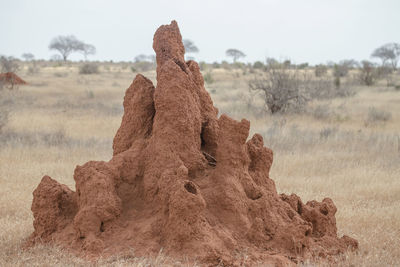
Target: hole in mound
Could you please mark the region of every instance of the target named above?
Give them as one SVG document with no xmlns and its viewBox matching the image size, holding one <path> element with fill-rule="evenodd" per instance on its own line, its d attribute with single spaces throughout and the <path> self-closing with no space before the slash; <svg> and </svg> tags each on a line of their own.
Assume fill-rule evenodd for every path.
<svg viewBox="0 0 400 267">
<path fill-rule="evenodd" d="M 320 212 L 324 215 L 328 215 L 329 212 L 327 208 L 325 207 L 324 207 L 320 209 Z"/>
<path fill-rule="evenodd" d="M 305 232 L 305 236 L 310 236 L 311 234 L 311 230 L 310 229 Z"/>
<path fill-rule="evenodd" d="M 204 122 L 206 123 L 203 123 L 200 135 L 201 143 L 201 150 L 205 158 L 210 166 L 215 167 L 217 162 L 215 158 L 215 144 L 213 144 L 207 137 L 207 133 L 206 135 L 205 130 L 208 124 L 208 122 Z"/>
<path fill-rule="evenodd" d="M 100 228 L 100 232 L 104 232 L 104 222 L 101 222 Z"/>
<path fill-rule="evenodd" d="M 203 151 L 205 150 L 206 142 L 205 142 L 203 129 L 203 127 L 200 135 L 201 141 L 201 150 Z"/>
<path fill-rule="evenodd" d="M 298 201 L 297 206 L 297 211 L 301 216 L 302 212 L 302 206 L 300 202 L 301 201 Z"/>
<path fill-rule="evenodd" d="M 188 181 L 190 182 L 186 182 L 184 186 L 185 188 L 188 192 L 193 194 L 197 194 L 197 190 L 195 186 L 192 182 Z"/>
</svg>

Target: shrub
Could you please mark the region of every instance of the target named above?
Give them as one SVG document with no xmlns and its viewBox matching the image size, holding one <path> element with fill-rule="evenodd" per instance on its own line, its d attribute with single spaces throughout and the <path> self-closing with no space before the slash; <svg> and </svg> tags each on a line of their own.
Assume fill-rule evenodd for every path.
<svg viewBox="0 0 400 267">
<path fill-rule="evenodd" d="M 222 61 L 221 63 L 221 67 L 226 70 L 230 70 L 231 68 L 230 64 L 226 61 Z"/>
<path fill-rule="evenodd" d="M 79 73 L 82 74 L 94 74 L 99 73 L 99 70 L 98 65 L 94 64 L 91 64 L 87 63 L 82 65 L 81 65 L 79 69 Z"/>
<path fill-rule="evenodd" d="M 349 67 L 347 65 L 343 64 L 335 64 L 333 70 L 333 75 L 335 78 L 339 78 L 347 76 L 347 75 L 349 71 Z"/>
<path fill-rule="evenodd" d="M 374 84 L 378 76 L 378 74 L 376 68 L 375 68 L 373 63 L 365 60 L 363 61 L 362 62 L 362 66 L 360 70 L 359 77 L 361 84 L 365 85 L 370 86 Z"/>
<path fill-rule="evenodd" d="M 322 120 L 328 119 L 331 115 L 331 111 L 328 106 L 324 105 L 319 105 L 314 109 L 312 114 L 315 119 Z"/>
<path fill-rule="evenodd" d="M 336 88 L 336 89 L 340 89 L 341 81 L 339 76 L 335 76 L 334 79 L 334 84 Z"/>
<path fill-rule="evenodd" d="M 376 69 L 376 73 L 377 79 L 385 79 L 386 81 L 386 85 L 387 87 L 392 86 L 394 86 L 393 81 L 392 73 L 394 72 L 392 67 L 386 66 L 381 66 L 377 68 Z"/>
<path fill-rule="evenodd" d="M 199 63 L 199 67 L 201 71 L 203 71 L 207 69 L 208 67 L 207 63 L 203 61 L 202 61 L 200 62 Z"/>
<path fill-rule="evenodd" d="M 321 77 L 327 74 L 327 70 L 328 70 L 327 66 L 320 64 L 315 66 L 315 76 L 317 77 Z"/>
<path fill-rule="evenodd" d="M 217 62 L 213 62 L 215 63 L 212 63 L 212 67 L 217 69 L 221 67 L 221 64 Z"/>
<path fill-rule="evenodd" d="M 256 61 L 255 63 L 254 61 L 253 68 L 258 69 L 262 69 L 264 66 L 264 64 L 260 61 Z"/>
<path fill-rule="evenodd" d="M 241 62 L 235 62 L 231 64 L 232 67 L 236 69 L 242 69 L 246 68 L 246 64 Z"/>
<path fill-rule="evenodd" d="M 301 69 L 305 69 L 310 65 L 307 63 L 302 63 L 298 65 L 298 68 Z M 290 66 L 290 62 L 289 60 L 289 64 Z"/>
<path fill-rule="evenodd" d="M 389 121 L 392 117 L 392 114 L 389 112 L 381 110 L 376 109 L 375 107 L 370 107 L 368 113 L 367 118 L 365 122 L 366 125 L 373 123 L 380 122 L 385 122 Z"/>
<path fill-rule="evenodd" d="M 60 78 L 63 77 L 67 77 L 68 75 L 68 73 L 66 72 L 56 72 L 52 74 L 54 75 L 52 76 Z"/>
<path fill-rule="evenodd" d="M 212 76 L 211 72 L 207 72 L 203 77 L 205 82 L 208 84 L 210 84 L 214 82 L 214 80 Z"/>
<path fill-rule="evenodd" d="M 283 63 L 283 65 L 287 68 L 291 67 L 291 61 L 289 60 L 285 60 Z M 304 64 L 300 64 L 304 66 L 304 68 L 308 67 L 308 63 L 302 63 Z"/>
<path fill-rule="evenodd" d="M 331 136 L 335 135 L 338 131 L 338 129 L 337 128 L 327 127 L 328 128 L 323 128 L 320 132 L 320 139 L 326 139 Z"/>
<path fill-rule="evenodd" d="M 340 79 L 341 78 L 337 77 L 324 76 L 319 78 L 313 79 L 310 80 L 308 86 L 308 90 L 307 92 L 310 98 L 315 99 L 329 99 L 339 97 L 346 97 L 354 95 L 354 91 L 351 87 L 347 86 L 340 86 Z"/>
<path fill-rule="evenodd" d="M 34 64 L 33 66 L 29 66 L 27 72 L 29 75 L 33 75 L 38 73 L 40 72 L 40 68 L 36 65 Z"/>
<path fill-rule="evenodd" d="M 0 72 L 4 73 L 7 72 L 15 72 L 19 70 L 19 64 L 18 64 L 16 59 L 12 57 L 8 57 L 2 56 L 0 58 L 0 65 L 1 69 Z"/>
</svg>

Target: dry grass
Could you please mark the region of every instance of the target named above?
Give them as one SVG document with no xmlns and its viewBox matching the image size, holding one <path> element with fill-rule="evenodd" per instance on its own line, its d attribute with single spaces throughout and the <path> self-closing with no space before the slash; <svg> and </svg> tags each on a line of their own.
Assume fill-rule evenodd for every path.
<svg viewBox="0 0 400 267">
<path fill-rule="evenodd" d="M 213 82 L 206 86 L 219 110 L 239 119 L 245 117 L 252 121 L 252 133 L 259 132 L 265 137 L 265 143 L 274 150 L 274 163 L 270 175 L 276 182 L 279 192 L 296 193 L 305 201 L 313 199 L 321 200 L 327 196 L 331 197 L 338 207 L 337 222 L 340 234 L 348 234 L 358 239 L 361 245 L 358 253 L 345 255 L 341 264 L 347 266 L 400 266 L 400 92 L 379 84 L 374 87 L 358 87 L 356 96 L 312 102 L 306 113 L 272 116 L 264 114 L 260 96 L 250 94 L 246 85 L 252 74 L 243 75 L 241 71 L 215 69 L 211 72 Z M 111 146 L 112 140 L 121 120 L 123 94 L 135 76 L 128 67 L 116 64 L 100 65 L 100 74 L 80 75 L 76 64 L 58 67 L 49 64 L 37 73 L 28 77 L 28 66 L 19 74 L 30 83 L 15 93 L 8 122 L 0 137 L 0 266 L 87 266 L 89 263 L 57 248 L 39 246 L 29 250 L 22 250 L 20 246 L 33 230 L 31 210 L 32 193 L 43 175 L 47 174 L 74 189 L 74 184 L 72 176 L 75 166 L 90 160 L 107 160 L 112 156 Z M 161 253 L 158 257 L 151 259 L 136 258 L 131 255 L 122 255 L 109 259 L 103 259 L 91 265 L 110 266 L 194 266 L 184 262 L 176 262 Z M 390 119 L 366 124 L 370 108 L 391 114 Z M 155 72 L 151 71 L 144 74 L 155 81 Z"/>
</svg>

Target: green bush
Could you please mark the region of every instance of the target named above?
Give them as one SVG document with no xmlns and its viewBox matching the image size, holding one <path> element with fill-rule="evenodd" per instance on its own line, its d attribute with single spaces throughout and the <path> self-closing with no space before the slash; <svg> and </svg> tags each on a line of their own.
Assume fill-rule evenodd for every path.
<svg viewBox="0 0 400 267">
<path fill-rule="evenodd" d="M 297 66 L 299 70 L 300 69 L 305 69 L 310 65 L 307 63 L 304 63 L 300 64 Z M 285 65 L 286 67 L 287 62 Z M 284 64 L 286 62 L 285 60 Z M 290 63 L 290 61 L 288 62 Z M 290 64 L 288 65 L 290 66 Z"/>
<path fill-rule="evenodd" d="M 264 64 L 260 61 L 256 61 L 255 63 L 254 61 L 253 68 L 258 69 L 262 69 L 264 66 Z"/>
</svg>

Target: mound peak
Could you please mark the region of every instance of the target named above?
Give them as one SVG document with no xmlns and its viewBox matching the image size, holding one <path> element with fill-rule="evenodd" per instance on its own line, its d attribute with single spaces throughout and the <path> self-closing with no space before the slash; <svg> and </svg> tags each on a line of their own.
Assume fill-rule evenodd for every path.
<svg viewBox="0 0 400 267">
<path fill-rule="evenodd" d="M 28 246 L 40 242 L 51 242 L 69 249 L 82 256 L 93 258 L 121 253 L 133 248 L 136 256 L 149 256 L 157 254 L 161 248 L 172 257 L 178 258 L 188 257 L 204 264 L 236 266 L 241 263 L 236 254 L 246 250 L 251 263 L 260 262 L 275 264 L 290 264 L 317 257 L 330 258 L 358 245 L 356 240 L 346 236 L 338 239 L 335 219 L 336 207 L 329 197 L 320 202 L 311 201 L 304 204 L 297 195 L 278 195 L 274 182 L 269 176 L 273 155 L 272 151 L 264 146 L 263 139 L 258 133 L 248 140 L 250 122 L 244 119 L 238 122 L 225 115 L 217 116 L 218 112 L 205 88 L 198 64 L 193 61 L 185 62 L 182 39 L 177 23 L 173 20 L 170 25 L 161 26 L 155 33 L 153 47 L 156 53 L 157 65 L 157 86 L 139 73 L 127 90 L 124 99 L 124 114 L 113 143 L 113 158 L 109 161 L 91 161 L 75 168 L 74 177 L 77 186 L 75 192 L 45 175 L 35 191 L 32 206 L 35 230 L 28 241 Z"/>
</svg>

